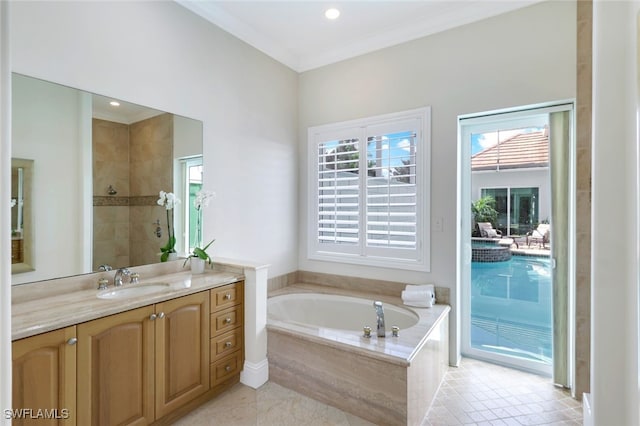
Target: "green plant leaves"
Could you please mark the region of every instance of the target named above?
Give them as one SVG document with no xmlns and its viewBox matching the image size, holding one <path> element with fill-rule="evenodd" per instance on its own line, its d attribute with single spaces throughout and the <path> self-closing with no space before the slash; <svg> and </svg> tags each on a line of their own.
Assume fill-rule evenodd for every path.
<svg viewBox="0 0 640 426">
<path fill-rule="evenodd" d="M 203 248 L 195 247 L 193 250 L 192 254 L 186 259 L 182 267 L 186 266 L 187 263 L 191 257 L 196 257 L 208 262 L 210 264 L 212 264 L 212 260 L 210 256 L 206 253 L 206 251 L 211 245 L 215 240 L 215 239 L 211 241 Z"/>
<path fill-rule="evenodd" d="M 175 236 L 170 236 L 165 246 L 161 247 L 161 253 L 162 251 L 161 259 L 160 257 L 161 262 L 166 262 L 170 253 L 175 253 L 174 247 L 175 249 L 176 240 Z"/>
<path fill-rule="evenodd" d="M 472 213 L 476 222 L 490 222 L 495 225 L 499 214 L 497 210 L 495 210 L 495 199 L 491 196 L 487 195 L 479 199 L 472 203 Z"/>
</svg>

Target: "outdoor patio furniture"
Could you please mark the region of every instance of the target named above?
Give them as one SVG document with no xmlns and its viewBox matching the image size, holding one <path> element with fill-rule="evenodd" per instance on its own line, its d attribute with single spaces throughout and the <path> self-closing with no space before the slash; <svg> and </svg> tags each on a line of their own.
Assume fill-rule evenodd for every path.
<svg viewBox="0 0 640 426">
<path fill-rule="evenodd" d="M 489 238 L 502 238 L 502 232 L 499 230 L 494 229 L 492 224 L 489 222 L 478 222 L 477 225 L 480 232 L 480 236 L 482 237 Z"/>
<path fill-rule="evenodd" d="M 530 247 L 532 243 L 538 243 L 542 248 L 546 248 L 546 244 L 550 243 L 550 224 L 539 224 L 537 228 L 530 232 L 527 239 L 527 245 Z"/>
<path fill-rule="evenodd" d="M 512 244 L 516 245 L 516 249 L 520 249 L 520 245 L 528 244 L 528 236 L 526 235 L 509 235 L 508 238 L 512 239 Z"/>
</svg>

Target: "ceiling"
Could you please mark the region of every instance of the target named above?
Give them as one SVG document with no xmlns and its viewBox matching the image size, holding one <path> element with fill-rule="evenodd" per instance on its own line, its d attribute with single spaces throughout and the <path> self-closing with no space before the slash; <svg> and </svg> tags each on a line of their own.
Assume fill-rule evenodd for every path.
<svg viewBox="0 0 640 426">
<path fill-rule="evenodd" d="M 274 1 L 265 0 L 257 1 L 233 0 L 229 1 L 201 0 L 174 0 L 183 6 L 296 71 L 302 72 L 387 47 L 528 6 L 542 0 L 405 0 L 385 1 L 379 0 L 357 1 L 308 1 L 304 0 Z M 341 11 L 339 19 L 331 21 L 324 17 L 324 11 L 332 6 Z"/>
<path fill-rule="evenodd" d="M 92 117 L 125 124 L 130 124 L 150 118 L 163 113 L 162 111 L 157 110 L 116 99 L 99 95 L 92 94 Z M 117 106 L 111 105 L 112 101 L 117 101 Z"/>
</svg>

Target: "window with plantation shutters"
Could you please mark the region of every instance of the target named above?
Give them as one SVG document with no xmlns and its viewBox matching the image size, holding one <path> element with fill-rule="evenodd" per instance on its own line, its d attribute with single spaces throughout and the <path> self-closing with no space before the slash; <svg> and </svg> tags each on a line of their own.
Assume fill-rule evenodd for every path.
<svg viewBox="0 0 640 426">
<path fill-rule="evenodd" d="M 309 128 L 310 149 L 309 162 L 311 172 L 309 192 L 310 231 L 308 248 L 309 258 L 420 270 L 428 270 L 428 194 L 429 108 L 348 122 Z"/>
<path fill-rule="evenodd" d="M 359 221 L 359 163 L 358 138 L 321 142 L 318 147 L 318 204 L 317 208 L 318 238 L 320 242 L 348 245 L 357 245 L 360 236 Z"/>
</svg>

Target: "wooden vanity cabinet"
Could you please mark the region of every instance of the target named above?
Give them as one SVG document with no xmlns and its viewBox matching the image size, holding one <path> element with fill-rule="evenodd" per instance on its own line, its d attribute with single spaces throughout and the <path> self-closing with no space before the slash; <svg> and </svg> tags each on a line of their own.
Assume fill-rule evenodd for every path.
<svg viewBox="0 0 640 426">
<path fill-rule="evenodd" d="M 243 309 L 244 291 L 244 282 L 238 282 L 211 290 L 210 351 L 211 362 L 210 373 L 211 388 L 218 387 L 223 388 L 238 381 L 244 362 L 244 338 L 243 334 L 244 314 Z"/>
<path fill-rule="evenodd" d="M 23 418 L 14 417 L 13 425 L 76 425 L 76 326 L 65 328 L 45 333 L 12 342 L 12 407 L 16 410 L 31 408 L 32 412 L 22 411 Z M 48 419 L 36 418 L 38 414 L 47 414 Z M 39 409 L 49 410 L 49 413 L 38 413 Z"/>
<path fill-rule="evenodd" d="M 41 419 L 14 420 L 14 424 L 115 425 L 169 424 L 198 405 L 214 397 L 238 382 L 244 360 L 243 343 L 243 281 L 198 293 L 100 318 L 70 327 L 14 341 L 13 346 L 13 407 L 56 410 L 56 414 L 61 418 L 49 423 Z"/>
<path fill-rule="evenodd" d="M 78 353 L 77 366 L 78 390 L 77 401 L 78 410 L 77 417 L 79 425 L 145 425 L 151 423 L 155 417 L 154 402 L 154 306 L 148 306 L 101 318 L 78 325 Z"/>
<path fill-rule="evenodd" d="M 167 301 L 156 305 L 156 313 L 159 317 L 163 313 L 163 318 L 157 318 L 155 326 L 156 348 L 155 354 L 156 390 L 155 404 L 156 412 L 156 419 L 162 417 L 208 391 L 209 387 L 209 291 Z"/>
<path fill-rule="evenodd" d="M 144 425 L 162 417 L 206 392 L 209 388 L 209 290 L 84 323 L 78 326 L 78 423 L 84 425 Z"/>
</svg>

